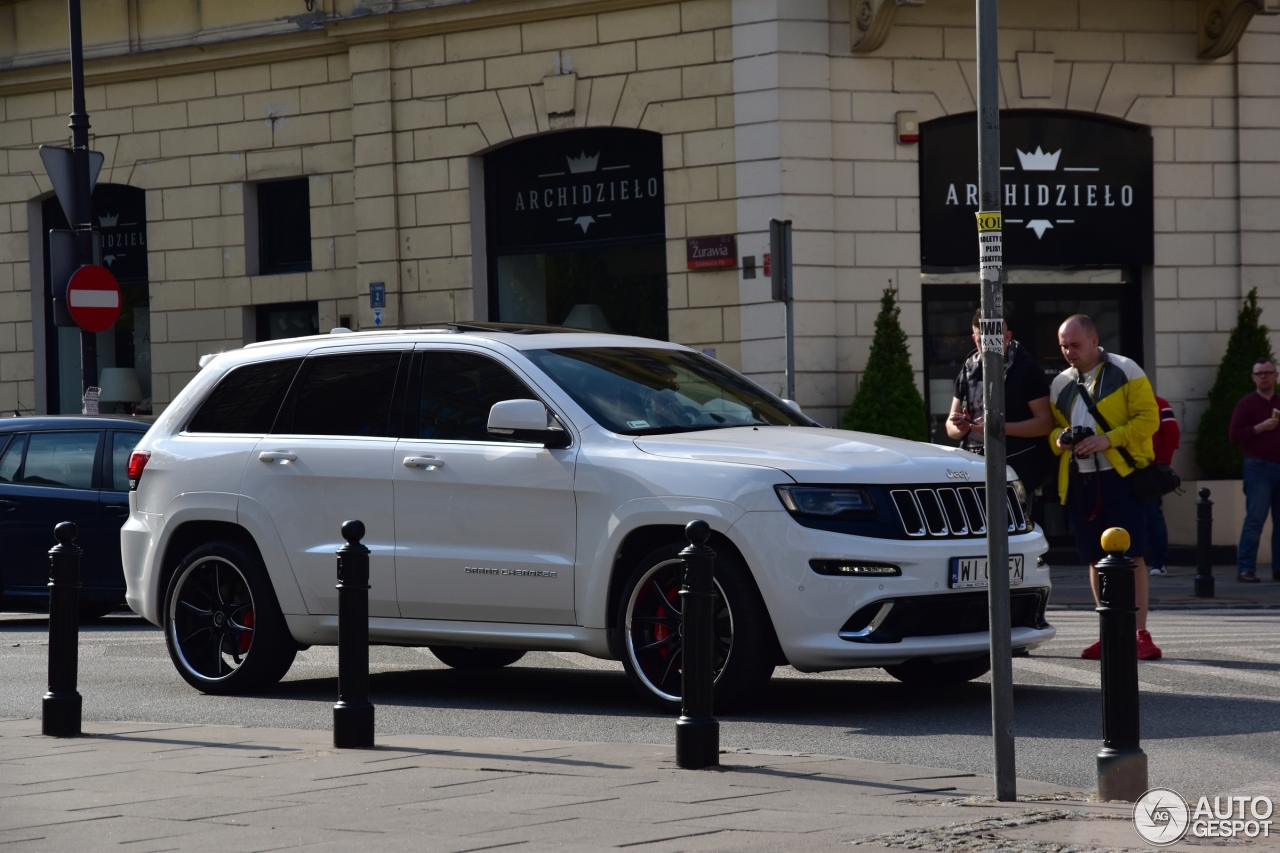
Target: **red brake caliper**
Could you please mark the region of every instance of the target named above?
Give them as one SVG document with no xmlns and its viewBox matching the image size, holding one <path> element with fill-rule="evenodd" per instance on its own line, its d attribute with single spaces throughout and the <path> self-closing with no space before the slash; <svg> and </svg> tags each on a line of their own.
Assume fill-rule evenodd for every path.
<svg viewBox="0 0 1280 853">
<path fill-rule="evenodd" d="M 655 642 L 661 642 L 668 638 L 672 632 L 666 625 L 660 624 L 654 625 L 654 638 Z M 667 615 L 667 610 L 665 605 L 669 603 L 668 597 L 672 592 L 663 593 L 664 603 L 658 607 L 655 613 L 655 617 L 663 617 Z M 664 645 L 658 648 L 660 656 L 664 658 L 668 657 L 671 652 L 670 647 Z M 678 593 L 674 587 L 672 591 Z"/>
<path fill-rule="evenodd" d="M 253 636 L 252 632 L 244 632 L 239 635 L 240 653 L 243 654 L 247 653 L 251 645 Z M 254 628 L 254 612 L 251 607 L 245 611 L 242 622 L 243 626 L 250 629 Z"/>
</svg>

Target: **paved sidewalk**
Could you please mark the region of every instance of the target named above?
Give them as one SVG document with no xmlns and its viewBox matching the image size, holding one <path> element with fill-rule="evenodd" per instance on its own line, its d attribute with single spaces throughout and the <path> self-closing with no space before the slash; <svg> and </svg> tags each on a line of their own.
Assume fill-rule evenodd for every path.
<svg viewBox="0 0 1280 853">
<path fill-rule="evenodd" d="M 1258 574 L 1262 581 L 1256 585 L 1237 582 L 1235 569 L 1233 565 L 1214 567 L 1215 597 L 1208 599 L 1196 598 L 1193 593 L 1196 571 L 1194 567 L 1170 566 L 1167 575 L 1151 577 L 1150 605 L 1152 610 L 1171 609 L 1280 609 L 1280 582 L 1271 580 L 1269 570 Z M 1051 568 L 1053 590 L 1050 600 L 1049 608 L 1093 609 L 1095 605 L 1089 585 L 1087 566 L 1060 566 L 1055 564 Z"/>
<path fill-rule="evenodd" d="M 50 739 L 39 736 L 39 720 L 0 719 L 0 845 L 5 851 L 117 849 L 147 853 L 165 850 L 244 851 L 288 849 L 389 851 L 588 850 L 631 848 L 647 851 L 863 850 L 916 849 L 981 853 L 1072 853 L 1142 849 L 1128 805 L 1092 803 L 1088 795 L 1022 780 L 1019 803 L 994 803 L 990 778 L 937 769 L 822 756 L 726 752 L 719 771 L 680 771 L 670 745 L 612 744 L 485 738 L 383 736 L 374 751 L 334 751 L 329 732 L 284 729 L 89 722 L 83 739 Z"/>
</svg>

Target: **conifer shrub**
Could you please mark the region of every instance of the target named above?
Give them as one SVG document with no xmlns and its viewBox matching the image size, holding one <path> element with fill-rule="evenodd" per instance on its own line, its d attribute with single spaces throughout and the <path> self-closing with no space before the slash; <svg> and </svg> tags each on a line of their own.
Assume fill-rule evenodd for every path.
<svg viewBox="0 0 1280 853">
<path fill-rule="evenodd" d="M 1268 327 L 1259 323 L 1262 310 L 1257 301 L 1257 289 L 1253 288 L 1246 296 L 1239 312 L 1236 327 L 1232 330 L 1224 356 L 1209 394 L 1209 403 L 1199 422 L 1195 444 L 1197 463 L 1206 479 L 1237 479 L 1242 477 L 1243 463 L 1242 448 L 1230 442 L 1228 437 L 1230 421 L 1238 401 L 1255 389 L 1250 376 L 1253 363 L 1260 358 L 1274 359 Z"/>
<path fill-rule="evenodd" d="M 920 441 L 928 440 L 928 428 L 924 401 L 917 387 L 911 363 L 907 337 L 899 322 L 900 309 L 896 303 L 896 290 L 892 287 L 884 289 L 868 361 L 857 394 L 843 416 L 843 428 Z"/>
</svg>

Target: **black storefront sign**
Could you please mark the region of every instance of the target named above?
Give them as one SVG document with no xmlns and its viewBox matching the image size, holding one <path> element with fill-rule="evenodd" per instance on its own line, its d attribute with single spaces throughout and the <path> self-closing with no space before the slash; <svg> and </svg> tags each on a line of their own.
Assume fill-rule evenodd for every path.
<svg viewBox="0 0 1280 853">
<path fill-rule="evenodd" d="M 490 250 L 503 253 L 521 252 L 566 245 L 637 239 L 663 239 L 665 232 L 661 135 L 647 131 L 602 128 L 567 131 L 528 139 L 490 153 L 485 159 Z"/>
<path fill-rule="evenodd" d="M 1010 110 L 1001 112 L 1001 156 L 1004 264 L 1025 267 L 1122 266 L 1152 264 L 1154 254 L 1153 214 L 1152 139 L 1149 127 L 1092 114 L 1053 110 Z M 978 241 L 974 215 L 978 210 L 976 113 L 965 113 L 922 123 L 919 148 L 921 263 L 927 271 L 978 267 Z"/>
<path fill-rule="evenodd" d="M 148 267 L 146 237 L 146 208 L 144 191 L 127 185 L 97 184 L 91 198 L 91 214 L 94 228 L 101 234 L 103 263 L 120 283 L 143 282 L 148 281 Z M 50 229 L 69 230 L 69 226 L 60 206 L 56 204 L 45 204 L 43 214 L 46 227 Z"/>
</svg>

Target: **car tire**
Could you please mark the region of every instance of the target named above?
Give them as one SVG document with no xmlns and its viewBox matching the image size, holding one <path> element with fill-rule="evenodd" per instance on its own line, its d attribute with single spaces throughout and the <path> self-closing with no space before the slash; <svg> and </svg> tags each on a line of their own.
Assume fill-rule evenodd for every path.
<svg viewBox="0 0 1280 853">
<path fill-rule="evenodd" d="M 452 668 L 460 670 L 485 670 L 501 668 L 517 662 L 525 655 L 525 651 L 511 649 L 450 646 L 428 646 L 429 650 L 441 661 Z"/>
<path fill-rule="evenodd" d="M 655 550 L 637 562 L 627 577 L 616 609 L 616 645 L 622 652 L 623 666 L 633 687 L 646 701 L 670 713 L 681 711 L 679 597 L 683 567 L 678 555 L 686 543 L 674 541 Z M 716 598 L 716 673 L 714 706 L 715 712 L 729 712 L 759 692 L 772 675 L 776 653 L 774 635 L 768 613 L 746 565 L 736 555 L 726 550 L 717 556 L 715 564 Z"/>
<path fill-rule="evenodd" d="M 298 648 L 287 627 L 261 557 L 235 542 L 221 541 L 201 545 L 190 552 L 175 570 L 168 585 L 163 613 L 166 641 L 171 659 L 185 681 L 204 693 L 219 695 L 251 694 L 270 687 L 287 674 Z"/>
<path fill-rule="evenodd" d="M 991 668 L 989 655 L 983 655 L 979 657 L 955 661 L 936 662 L 926 659 L 916 659 L 898 665 L 884 666 L 883 669 L 894 678 L 908 685 L 955 685 L 970 681 L 987 673 Z"/>
</svg>

